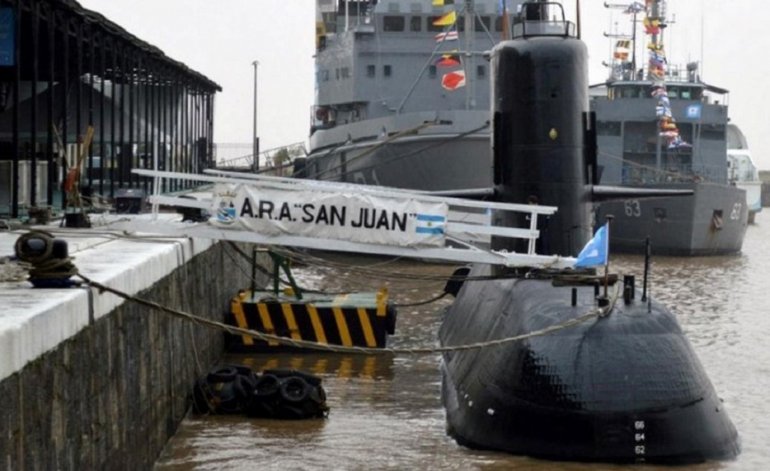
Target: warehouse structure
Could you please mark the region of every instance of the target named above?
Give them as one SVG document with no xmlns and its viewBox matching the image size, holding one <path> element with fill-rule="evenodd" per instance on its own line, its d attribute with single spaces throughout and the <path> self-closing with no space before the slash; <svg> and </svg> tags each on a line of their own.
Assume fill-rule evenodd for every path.
<svg viewBox="0 0 770 471">
<path fill-rule="evenodd" d="M 74 0 L 0 0 L 0 216 L 20 217 L 32 208 L 48 207 L 60 210 L 65 205 L 61 186 L 82 155 L 79 183 L 83 193 L 113 197 L 119 189 L 134 188 L 152 191 L 152 182 L 132 174 L 133 168 L 156 168 L 172 171 L 196 172 L 213 165 L 213 113 L 215 92 L 222 90 L 216 83 L 167 56 L 159 49 L 141 40 L 99 14 L 85 9 Z M 162 191 L 182 190 L 186 182 L 177 182 Z M 94 130 L 91 145 L 85 145 L 88 128 Z"/>
</svg>

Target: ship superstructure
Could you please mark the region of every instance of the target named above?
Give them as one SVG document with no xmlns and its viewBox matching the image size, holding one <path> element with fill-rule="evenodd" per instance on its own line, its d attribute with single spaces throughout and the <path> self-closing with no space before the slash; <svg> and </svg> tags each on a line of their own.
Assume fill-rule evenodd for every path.
<svg viewBox="0 0 770 471">
<path fill-rule="evenodd" d="M 728 90 L 702 82 L 696 62 L 681 67 L 669 64 L 662 37 L 666 26 L 665 1 L 657 0 L 643 5 L 637 2 L 623 7 L 628 15 L 641 16 L 646 35 L 644 49 L 647 59 L 638 69 L 635 57 L 640 57 L 638 40 L 618 39 L 611 66 L 611 75 L 606 83 L 593 87 L 592 108 L 597 114 L 597 141 L 602 184 L 694 189 L 693 197 L 646 200 L 633 199 L 601 204 L 598 217 L 611 214 L 621 219 L 612 241 L 614 249 L 630 252 L 642 252 L 646 236 L 651 236 L 656 252 L 677 255 L 702 255 L 740 252 L 746 227 L 747 213 L 743 191 L 727 183 L 727 162 Z"/>
<path fill-rule="evenodd" d="M 424 0 L 409 2 L 390 0 L 333 1 L 317 0 L 316 100 L 311 113 L 310 155 L 302 175 L 310 178 L 355 182 L 424 190 L 456 190 L 489 188 L 491 184 L 491 159 L 489 148 L 489 65 L 483 54 L 503 38 L 514 25 L 518 1 L 507 2 L 502 12 L 499 0 Z"/>
</svg>

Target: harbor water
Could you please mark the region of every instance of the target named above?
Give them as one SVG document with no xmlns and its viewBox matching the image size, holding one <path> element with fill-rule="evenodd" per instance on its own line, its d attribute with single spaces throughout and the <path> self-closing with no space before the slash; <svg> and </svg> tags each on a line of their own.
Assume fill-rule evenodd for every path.
<svg viewBox="0 0 770 471">
<path fill-rule="evenodd" d="M 640 466 L 552 462 L 460 447 L 446 435 L 444 413 L 440 399 L 439 355 L 403 356 L 384 355 L 367 357 L 336 354 L 227 355 L 224 362 L 245 364 L 257 371 L 275 367 L 289 367 L 309 371 L 322 377 L 331 410 L 326 420 L 278 421 L 232 416 L 193 416 L 187 417 L 155 466 L 160 470 L 259 469 L 294 470 L 336 469 L 515 470 L 672 469 Z M 742 454 L 735 460 L 680 467 L 685 470 L 762 470 L 770 466 L 770 448 L 766 445 L 770 432 L 770 340 L 770 214 L 766 211 L 757 215 L 757 224 L 749 226 L 741 255 L 703 258 L 652 258 L 651 294 L 675 312 L 741 436 Z M 311 265 L 294 268 L 301 285 L 331 291 L 373 290 L 387 285 L 392 299 L 401 304 L 420 302 L 439 294 L 444 284 L 437 278 L 450 274 L 453 267 L 403 260 L 388 261 L 350 257 L 335 257 L 321 268 Z M 452 301 L 446 298 L 427 305 L 400 308 L 396 332 L 389 344 L 394 347 L 435 345 L 442 307 Z M 612 271 L 643 276 L 643 258 L 635 256 L 612 256 Z"/>
</svg>

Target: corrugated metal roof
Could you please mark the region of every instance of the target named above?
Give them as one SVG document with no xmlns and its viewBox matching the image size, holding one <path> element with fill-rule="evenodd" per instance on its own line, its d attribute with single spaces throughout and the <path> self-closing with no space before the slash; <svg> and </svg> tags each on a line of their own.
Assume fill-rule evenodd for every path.
<svg viewBox="0 0 770 471">
<path fill-rule="evenodd" d="M 86 9 L 75 0 L 46 0 L 55 8 L 62 8 L 83 18 L 84 22 L 92 25 L 96 25 L 101 27 L 109 34 L 122 39 L 134 46 L 153 58 L 169 65 L 215 91 L 222 91 L 222 87 L 204 75 L 190 68 L 186 65 L 169 57 L 159 48 L 142 40 L 129 32 L 125 29 L 107 18 L 98 12 Z"/>
</svg>

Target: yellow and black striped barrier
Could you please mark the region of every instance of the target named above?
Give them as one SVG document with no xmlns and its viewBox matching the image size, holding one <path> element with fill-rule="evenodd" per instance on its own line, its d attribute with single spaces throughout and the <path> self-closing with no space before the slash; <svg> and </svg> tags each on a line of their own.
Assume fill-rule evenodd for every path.
<svg viewBox="0 0 770 471">
<path fill-rule="evenodd" d="M 233 298 L 227 323 L 240 327 L 289 338 L 342 346 L 385 347 L 387 343 L 387 336 L 394 333 L 396 317 L 395 307 L 387 301 L 387 290 L 383 289 L 375 293 L 352 293 L 341 295 L 328 295 L 303 293 L 303 299 L 299 300 L 287 293 L 278 295 L 271 291 L 243 292 Z M 255 339 L 251 337 L 226 334 L 228 350 L 238 352 L 278 351 L 295 348 Z"/>
</svg>

